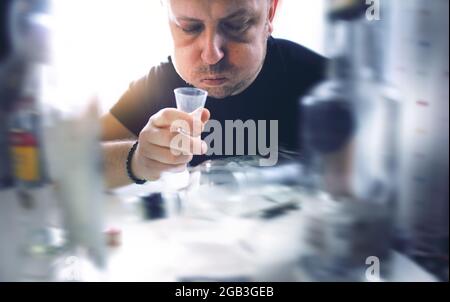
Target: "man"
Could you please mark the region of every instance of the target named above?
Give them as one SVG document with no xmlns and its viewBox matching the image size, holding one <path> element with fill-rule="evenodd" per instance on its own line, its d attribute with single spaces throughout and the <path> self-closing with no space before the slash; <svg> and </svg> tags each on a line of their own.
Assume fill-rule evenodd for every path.
<svg viewBox="0 0 450 302">
<path fill-rule="evenodd" d="M 223 124 L 227 121 L 278 121 L 277 138 L 280 146 L 291 149 L 298 149 L 298 99 L 322 79 L 325 62 L 322 57 L 292 42 L 272 38 L 273 22 L 279 0 L 165 0 L 174 47 L 173 54 L 167 61 L 151 69 L 147 76 L 131 84 L 128 90 L 106 116 L 102 117 L 106 177 L 109 188 L 132 183 L 158 179 L 163 171 L 183 171 L 188 163 L 195 164 L 212 157 L 207 151 L 208 147 L 200 135 L 210 117 Z M 173 89 L 189 85 L 206 90 L 209 95 L 205 108 L 201 113 L 201 120 L 195 120 L 193 115 L 176 110 Z M 182 128 L 189 137 L 189 143 L 174 152 L 173 138 L 180 134 L 172 126 L 175 121 L 184 121 L 190 126 Z M 245 150 L 249 151 L 246 143 Z"/>
</svg>

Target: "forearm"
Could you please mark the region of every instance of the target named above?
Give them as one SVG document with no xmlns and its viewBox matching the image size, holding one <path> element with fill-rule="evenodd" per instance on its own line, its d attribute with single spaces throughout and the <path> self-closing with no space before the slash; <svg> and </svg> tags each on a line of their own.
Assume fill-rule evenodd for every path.
<svg viewBox="0 0 450 302">
<path fill-rule="evenodd" d="M 111 189 L 127 185 L 132 184 L 132 182 L 128 176 L 126 169 L 126 163 L 128 154 L 134 142 L 135 141 L 117 141 L 113 142 L 103 142 L 102 145 L 104 164 L 103 170 L 104 172 L 104 176 L 107 187 Z"/>
</svg>

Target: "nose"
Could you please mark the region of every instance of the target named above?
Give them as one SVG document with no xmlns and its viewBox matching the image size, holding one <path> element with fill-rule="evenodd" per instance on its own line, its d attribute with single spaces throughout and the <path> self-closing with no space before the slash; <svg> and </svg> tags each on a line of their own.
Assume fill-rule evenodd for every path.
<svg viewBox="0 0 450 302">
<path fill-rule="evenodd" d="M 204 63 L 210 65 L 214 65 L 221 61 L 225 55 L 223 50 L 224 42 L 221 36 L 213 31 L 209 31 L 211 32 L 205 34 L 205 38 L 203 42 L 203 47 L 201 57 Z"/>
</svg>

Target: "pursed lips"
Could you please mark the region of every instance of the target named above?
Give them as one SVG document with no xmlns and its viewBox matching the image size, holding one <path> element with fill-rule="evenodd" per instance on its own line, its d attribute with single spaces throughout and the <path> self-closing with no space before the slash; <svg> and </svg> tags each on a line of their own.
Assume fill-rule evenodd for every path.
<svg viewBox="0 0 450 302">
<path fill-rule="evenodd" d="M 228 81 L 228 78 L 223 76 L 210 76 L 212 77 L 207 77 L 202 79 L 201 82 L 209 86 L 216 86 L 221 85 Z"/>
</svg>

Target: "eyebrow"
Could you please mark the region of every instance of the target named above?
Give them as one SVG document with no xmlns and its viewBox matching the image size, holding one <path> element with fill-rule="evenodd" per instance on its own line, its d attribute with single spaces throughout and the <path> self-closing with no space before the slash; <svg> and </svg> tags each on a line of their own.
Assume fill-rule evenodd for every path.
<svg viewBox="0 0 450 302">
<path fill-rule="evenodd" d="M 253 12 L 251 12 L 244 8 L 243 8 L 236 11 L 225 17 L 220 19 L 220 21 L 222 21 L 232 19 L 238 17 L 244 16 L 246 15 L 253 16 L 256 14 Z M 203 22 L 202 20 L 186 16 L 178 16 L 180 17 L 176 17 L 176 19 L 185 21 L 194 22 Z"/>
</svg>

